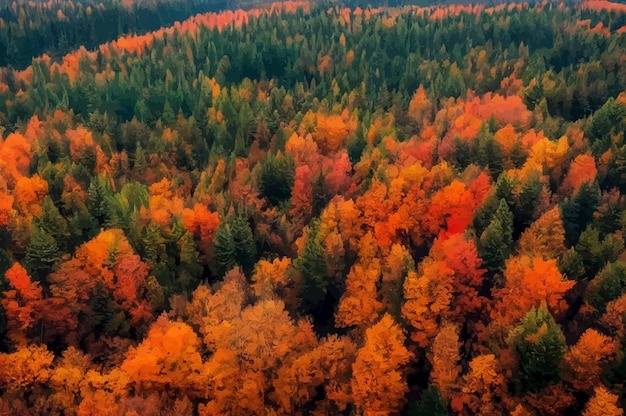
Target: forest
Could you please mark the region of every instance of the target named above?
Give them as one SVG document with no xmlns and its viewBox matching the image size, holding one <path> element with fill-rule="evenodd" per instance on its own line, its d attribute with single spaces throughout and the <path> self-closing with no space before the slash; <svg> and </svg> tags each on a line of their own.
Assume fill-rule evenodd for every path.
<svg viewBox="0 0 626 416">
<path fill-rule="evenodd" d="M 376 5 L 295 1 L 268 4 L 167 1 L 20 1 L 0 6 L 0 414 L 72 416 L 207 415 L 620 416 L 626 404 L 626 195 L 626 40 L 626 4 L 603 1 L 436 5 Z"/>
</svg>

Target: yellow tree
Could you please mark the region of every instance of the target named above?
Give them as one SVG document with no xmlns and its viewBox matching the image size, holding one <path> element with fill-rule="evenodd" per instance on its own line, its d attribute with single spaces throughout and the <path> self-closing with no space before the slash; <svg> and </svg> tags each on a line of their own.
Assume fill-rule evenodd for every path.
<svg viewBox="0 0 626 416">
<path fill-rule="evenodd" d="M 452 298 L 454 271 L 443 262 L 435 261 L 427 257 L 420 266 L 420 274 L 410 269 L 404 284 L 404 292 L 405 302 L 402 308 L 402 315 L 414 329 L 411 333 L 411 339 L 423 348 L 428 347 L 439 331 L 441 320 L 446 318 L 450 312 L 450 306 Z"/>
<path fill-rule="evenodd" d="M 458 385 L 458 379 L 461 368 L 459 364 L 460 358 L 460 345 L 458 329 L 455 325 L 447 323 L 443 325 L 440 331 L 435 338 L 430 351 L 427 356 L 432 365 L 432 368 L 430 376 L 432 384 L 437 386 L 443 398 L 449 399 L 453 391 Z"/>
<path fill-rule="evenodd" d="M 616 405 L 620 396 L 618 396 L 609 392 L 604 386 L 600 385 L 594 389 L 594 394 L 587 404 L 582 414 L 584 416 L 622 416 L 624 411 Z"/>
<path fill-rule="evenodd" d="M 594 387 L 598 385 L 603 371 L 615 358 L 616 348 L 612 338 L 604 335 L 593 329 L 587 329 L 583 334 L 575 345 L 571 347 L 564 357 L 563 366 L 566 372 L 565 379 L 570 382 L 575 389 L 588 392 L 592 391 Z"/>
<path fill-rule="evenodd" d="M 359 410 L 366 415 L 382 415 L 396 412 L 402 408 L 404 396 L 408 389 L 402 370 L 404 365 L 408 363 L 412 356 L 404 345 L 405 339 L 401 329 L 389 314 L 385 314 L 378 323 L 366 330 L 364 346 L 357 353 L 356 360 L 352 367 L 353 373 L 351 385 L 354 402 Z"/>
<path fill-rule="evenodd" d="M 199 350 L 200 340 L 191 327 L 181 322 L 172 322 L 163 313 L 151 327 L 146 338 L 136 347 L 131 347 L 127 353 L 126 358 L 121 366 L 121 370 L 127 373 L 134 383 L 137 392 L 146 391 L 168 389 L 195 397 L 207 397 L 208 377 Z"/>
<path fill-rule="evenodd" d="M 565 232 L 559 208 L 557 206 L 544 213 L 523 232 L 519 241 L 519 254 L 527 256 L 532 258 L 537 257 L 547 261 L 553 259 L 559 259 L 566 249 L 565 244 Z"/>
</svg>

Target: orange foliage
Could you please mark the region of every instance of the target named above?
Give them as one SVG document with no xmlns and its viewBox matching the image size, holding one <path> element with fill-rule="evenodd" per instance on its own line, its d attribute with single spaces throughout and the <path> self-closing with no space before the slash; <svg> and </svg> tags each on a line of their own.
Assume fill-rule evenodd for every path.
<svg viewBox="0 0 626 416">
<path fill-rule="evenodd" d="M 291 259 L 287 257 L 283 257 L 282 259 L 275 259 L 271 262 L 267 260 L 261 260 L 256 264 L 254 273 L 252 277 L 254 283 L 252 287 L 256 295 L 261 298 L 270 298 L 274 297 L 277 291 L 286 287 L 289 282 L 289 277 L 286 275 L 291 266 Z"/>
<path fill-rule="evenodd" d="M 194 397 L 206 397 L 208 388 L 207 384 L 208 376 L 200 354 L 198 350 L 200 343 L 198 337 L 188 325 L 178 322 L 171 322 L 163 313 L 151 327 L 147 336 L 139 346 L 130 348 L 121 367 L 131 378 L 140 392 L 155 388 L 160 390 L 167 387 Z"/>
<path fill-rule="evenodd" d="M 437 386 L 444 399 L 449 399 L 453 390 L 458 387 L 457 381 L 461 370 L 459 363 L 461 357 L 460 352 L 461 344 L 459 340 L 459 333 L 458 329 L 455 325 L 445 324 L 435 338 L 428 356 L 432 366 L 430 376 L 432 384 Z"/>
<path fill-rule="evenodd" d="M 48 277 L 52 296 L 61 302 L 66 311 L 59 311 L 60 316 L 48 317 L 48 319 L 54 318 L 56 326 L 72 330 L 77 326 L 76 320 L 79 314 L 89 312 L 89 305 L 85 303 L 90 299 L 98 285 L 111 294 L 115 305 L 128 314 L 131 322 L 134 326 L 152 319 L 152 309 L 145 296 L 149 268 L 135 253 L 120 229 L 104 230 L 96 237 L 77 248 L 73 258 L 67 260 L 60 264 L 56 272 Z"/>
<path fill-rule="evenodd" d="M 40 178 L 38 174 L 35 174 L 32 178 L 24 177 L 20 177 L 15 185 L 15 188 L 13 192 L 16 206 L 20 214 L 28 218 L 37 217 L 40 215 L 44 196 L 48 193 L 48 182 Z"/>
<path fill-rule="evenodd" d="M 486 299 L 478 295 L 484 283 L 486 269 L 481 269 L 482 261 L 479 257 L 475 243 L 471 240 L 466 240 L 462 234 L 454 234 L 448 239 L 439 239 L 435 240 L 430 254 L 435 260 L 445 262 L 446 266 L 454 272 L 454 279 L 452 280 L 453 296 L 451 315 L 456 322 L 461 322 L 470 314 L 480 312 L 486 303 Z"/>
<path fill-rule="evenodd" d="M 198 241 L 198 246 L 204 255 L 208 255 L 210 252 L 213 238 L 219 227 L 220 223 L 218 214 L 215 212 L 210 212 L 206 206 L 197 202 L 192 209 L 184 209 L 182 213 L 184 228 L 193 234 L 195 240 Z"/>
<path fill-rule="evenodd" d="M 506 126 L 497 131 L 494 135 L 494 139 L 501 145 L 505 155 L 509 155 L 511 151 L 518 142 L 518 136 L 515 130 L 511 124 L 507 124 Z"/>
<path fill-rule="evenodd" d="M 288 365 L 305 351 L 311 350 L 315 344 L 315 337 L 311 324 L 303 320 L 296 323 L 292 320 L 284 309 L 284 305 L 281 301 L 266 300 L 243 310 L 239 316 L 223 322 L 215 332 L 214 342 L 211 347 L 213 354 L 206 364 L 212 387 L 208 403 L 199 407 L 200 414 L 264 414 L 264 397 L 271 387 L 275 369 L 280 365 Z"/>
<path fill-rule="evenodd" d="M 585 183 L 590 183 L 594 181 L 598 172 L 594 157 L 587 155 L 579 155 L 571 162 L 569 171 L 561 186 L 561 192 L 564 194 L 573 194 L 577 192 L 581 185 Z"/>
<path fill-rule="evenodd" d="M 410 118 L 421 126 L 427 123 L 432 116 L 432 104 L 428 98 L 426 94 L 425 90 L 421 84 L 420 87 L 417 89 L 409 103 L 408 114 Z"/>
<path fill-rule="evenodd" d="M 18 133 L 11 133 L 4 141 L 0 140 L 0 173 L 2 173 L 10 186 L 13 187 L 18 179 L 28 174 L 28 169 L 32 155 L 31 145 L 27 141 L 25 137 Z"/>
<path fill-rule="evenodd" d="M 0 227 L 7 226 L 9 223 L 10 214 L 13 206 L 14 201 L 14 197 L 11 195 L 5 195 L 3 191 L 0 195 Z"/>
<path fill-rule="evenodd" d="M 616 352 L 616 346 L 611 338 L 600 333 L 593 329 L 587 329 L 583 334 L 575 345 L 571 347 L 564 357 L 564 365 L 566 372 L 566 378 L 573 386 L 577 390 L 592 392 L 590 391 L 599 384 L 601 375 L 604 367 L 613 360 Z"/>
<path fill-rule="evenodd" d="M 559 208 L 557 206 L 544 213 L 523 232 L 519 240 L 519 254 L 534 257 L 542 258 L 543 260 L 558 259 L 566 251 L 565 242 L 565 232 Z"/>
<path fill-rule="evenodd" d="M 331 153 L 335 152 L 345 146 L 345 142 L 348 136 L 353 129 L 353 123 L 350 122 L 349 114 L 345 112 L 341 115 L 333 115 L 317 114 L 317 121 L 314 136 L 319 146 L 323 151 Z"/>
<path fill-rule="evenodd" d="M 404 396 L 408 389 L 401 371 L 402 367 L 409 362 L 412 356 L 403 344 L 405 340 L 401 329 L 389 314 L 385 314 L 378 323 L 365 331 L 365 343 L 357 354 L 356 360 L 352 367 L 353 375 L 351 385 L 354 402 L 358 409 L 366 415 L 386 414 L 398 411 L 402 406 Z"/>
<path fill-rule="evenodd" d="M 488 354 L 478 356 L 472 359 L 469 364 L 470 371 L 463 378 L 463 385 L 462 390 L 464 394 L 463 398 L 466 405 L 473 414 L 481 413 L 495 415 L 503 414 L 496 408 L 497 398 L 502 397 L 506 392 L 506 386 L 504 377 L 499 370 L 499 366 L 498 359 L 492 354 Z"/>
<path fill-rule="evenodd" d="M 354 264 L 346 278 L 346 289 L 340 301 L 336 315 L 336 325 L 339 327 L 345 327 L 371 324 L 377 317 L 382 305 L 377 298 L 377 284 L 381 277 L 380 263 L 377 258 L 369 262 L 362 264 Z"/>
<path fill-rule="evenodd" d="M 19 342 L 24 340 L 24 332 L 30 328 L 42 318 L 42 312 L 43 292 L 38 282 L 32 282 L 25 269 L 18 263 L 14 263 L 12 267 L 6 271 L 5 276 L 9 284 L 13 289 L 8 290 L 3 293 L 2 305 L 6 314 L 8 326 L 10 330 L 9 337 L 15 341 Z"/>
<path fill-rule="evenodd" d="M 284 414 L 295 414 L 297 409 L 307 403 L 316 396 L 316 389 L 323 385 L 328 399 L 336 404 L 338 410 L 343 410 L 348 402 L 346 398 L 349 394 L 344 386 L 349 385 L 351 370 L 351 363 L 355 361 L 356 347 L 348 337 L 338 337 L 334 335 L 322 341 L 314 350 L 306 352 L 296 359 L 288 366 L 281 367 L 278 371 L 276 379 L 273 383 L 275 390 L 273 395 Z M 322 404 L 318 403 L 318 407 Z"/>
<path fill-rule="evenodd" d="M 20 391 L 23 389 L 33 388 L 35 384 L 44 384 L 50 376 L 51 365 L 54 358 L 53 354 L 47 350 L 46 346 L 30 345 L 18 348 L 16 352 L 9 354 L 0 354 L 0 386 L 12 392 Z"/>
<path fill-rule="evenodd" d="M 624 412 L 622 409 L 617 406 L 619 396 L 609 392 L 604 386 L 601 385 L 594 388 L 594 394 L 587 404 L 584 411 L 582 413 L 583 416 L 622 416 Z"/>
<path fill-rule="evenodd" d="M 619 3 L 612 2 L 603 0 L 589 0 L 591 1 L 586 1 L 581 4 L 581 7 L 593 10 L 600 11 L 604 10 L 611 11 L 619 12 L 623 13 L 626 12 L 626 5 Z"/>
<path fill-rule="evenodd" d="M 505 325 L 517 324 L 532 307 L 538 308 L 545 301 L 551 313 L 558 317 L 567 311 L 567 304 L 564 298 L 565 293 L 574 286 L 575 282 L 564 279 L 557 267 L 555 260 L 544 260 L 540 258 L 531 259 L 525 256 L 509 258 L 506 262 L 506 269 L 504 273 L 506 284 L 503 288 L 495 288 L 492 293 L 496 302 L 491 318 Z"/>
<path fill-rule="evenodd" d="M 169 227 L 174 217 L 179 217 L 183 212 L 183 200 L 172 193 L 172 182 L 164 177 L 160 182 L 152 184 L 149 189 L 151 194 L 149 201 L 149 208 L 141 207 L 141 213 L 143 218 L 148 218 L 153 222 L 163 227 Z"/>
<path fill-rule="evenodd" d="M 84 156 L 86 149 L 94 146 L 94 142 L 93 137 L 91 132 L 81 126 L 76 129 L 66 129 L 65 135 L 69 142 L 70 148 L 70 156 L 74 162 L 78 162 L 80 158 Z"/>
<path fill-rule="evenodd" d="M 405 301 L 402 307 L 402 315 L 414 329 L 411 333 L 411 339 L 423 348 L 429 346 L 434 338 L 440 332 L 440 322 L 449 315 L 452 298 L 454 271 L 441 262 L 426 258 L 420 266 L 420 275 L 410 270 L 404 284 L 404 295 Z"/>
</svg>

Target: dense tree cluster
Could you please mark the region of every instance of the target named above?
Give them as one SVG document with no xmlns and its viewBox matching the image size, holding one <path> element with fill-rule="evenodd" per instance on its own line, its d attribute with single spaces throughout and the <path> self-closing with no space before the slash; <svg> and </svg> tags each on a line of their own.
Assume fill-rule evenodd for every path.
<svg viewBox="0 0 626 416">
<path fill-rule="evenodd" d="M 197 16 L 155 32 L 123 36 L 94 48 L 68 52 L 60 62 L 44 55 L 22 70 L 0 68 L 0 413 L 71 415 L 256 415 L 277 414 L 551 415 L 556 414 L 623 415 L 626 368 L 626 196 L 626 28 L 626 7 L 597 1 L 579 4 L 366 8 L 290 3 Z"/>
</svg>

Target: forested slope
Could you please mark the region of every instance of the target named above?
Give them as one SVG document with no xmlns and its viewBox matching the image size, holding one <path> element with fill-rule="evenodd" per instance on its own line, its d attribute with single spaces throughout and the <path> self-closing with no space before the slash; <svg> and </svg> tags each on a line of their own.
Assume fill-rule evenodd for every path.
<svg viewBox="0 0 626 416">
<path fill-rule="evenodd" d="M 0 410 L 3 414 L 108 415 L 328 414 L 501 415 L 623 415 L 626 341 L 626 167 L 626 16 L 623 5 L 608 3 L 379 8 L 324 7 L 304 2 L 198 15 L 168 28 L 73 51 L 57 62 L 43 55 L 23 70 L 0 69 Z"/>
</svg>

